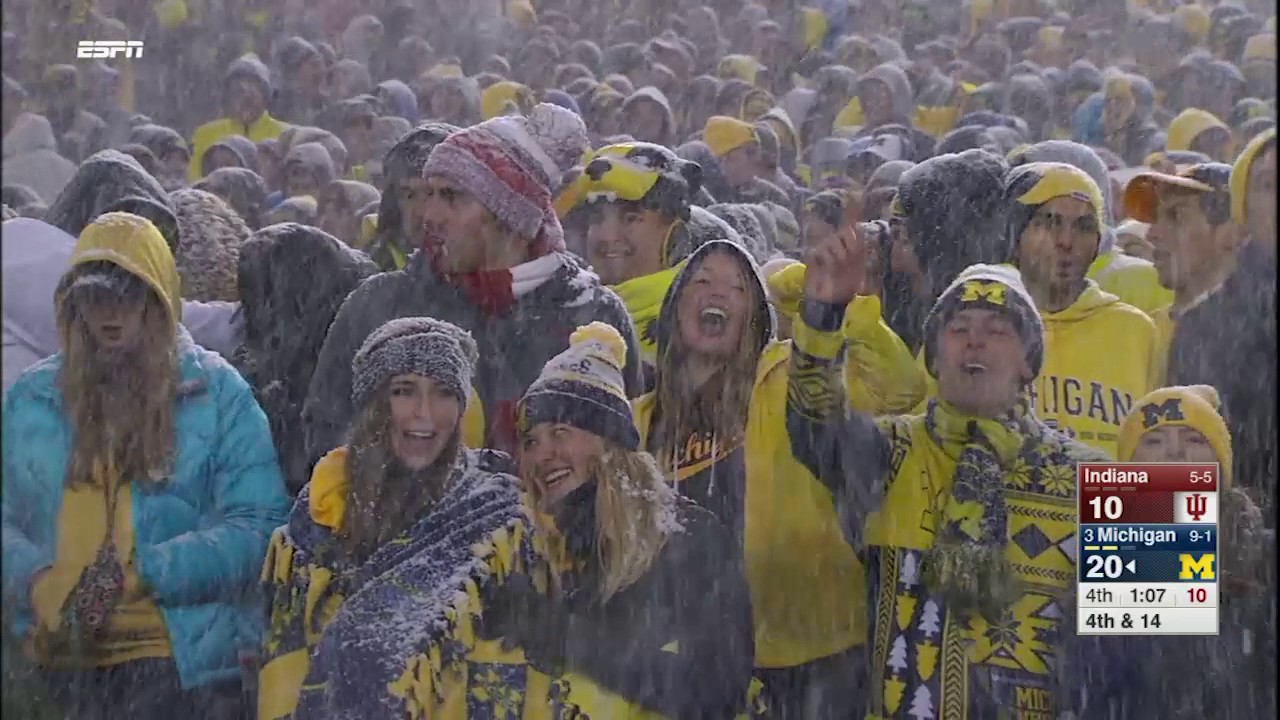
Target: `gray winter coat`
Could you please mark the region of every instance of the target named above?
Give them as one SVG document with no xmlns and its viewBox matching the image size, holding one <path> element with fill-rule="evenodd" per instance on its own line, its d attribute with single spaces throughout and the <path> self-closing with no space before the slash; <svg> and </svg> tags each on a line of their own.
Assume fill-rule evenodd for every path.
<svg viewBox="0 0 1280 720">
<path fill-rule="evenodd" d="M 545 283 L 518 299 L 511 313 L 489 318 L 456 287 L 441 280 L 418 252 L 403 270 L 381 273 L 366 280 L 346 299 L 330 328 L 319 357 L 302 414 L 311 464 L 346 441 L 351 416 L 352 358 L 368 335 L 387 321 L 403 317 L 426 316 L 447 321 L 471 332 L 478 345 L 480 358 L 472 383 L 486 415 L 485 447 L 513 451 L 515 441 L 514 406 L 548 360 L 567 348 L 569 335 L 576 329 L 598 319 L 617 328 L 627 343 L 627 365 L 624 371 L 629 396 L 635 397 L 642 391 L 638 346 L 632 321 L 620 299 L 571 255 L 562 255 L 563 264 Z"/>
</svg>

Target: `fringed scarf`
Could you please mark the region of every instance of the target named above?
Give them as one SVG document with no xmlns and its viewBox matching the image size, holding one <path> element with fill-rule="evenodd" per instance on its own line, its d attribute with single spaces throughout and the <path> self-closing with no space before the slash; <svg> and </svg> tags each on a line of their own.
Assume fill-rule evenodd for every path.
<svg viewBox="0 0 1280 720">
<path fill-rule="evenodd" d="M 1027 447 L 1039 444 L 1043 427 L 1022 403 L 1003 418 L 979 419 L 963 416 L 946 403 L 935 399 L 929 402 L 924 426 L 932 440 L 957 461 L 951 493 L 944 506 L 937 541 L 924 557 L 923 576 L 928 585 L 946 599 L 950 608 L 977 611 L 988 617 L 998 617 L 1022 594 L 1006 555 L 1009 520 L 1004 488 L 1007 469 Z"/>
<path fill-rule="evenodd" d="M 353 574 L 351 585 L 360 589 L 344 601 L 315 648 L 294 717 L 333 720 L 385 717 L 424 717 L 439 698 L 441 672 L 452 663 L 460 662 L 475 642 L 473 623 L 483 610 L 480 589 L 490 582 L 503 582 L 510 572 L 531 567 L 534 555 L 529 536 L 530 518 L 513 480 L 466 465 L 450 485 L 444 498 L 403 538 L 381 548 Z"/>
</svg>

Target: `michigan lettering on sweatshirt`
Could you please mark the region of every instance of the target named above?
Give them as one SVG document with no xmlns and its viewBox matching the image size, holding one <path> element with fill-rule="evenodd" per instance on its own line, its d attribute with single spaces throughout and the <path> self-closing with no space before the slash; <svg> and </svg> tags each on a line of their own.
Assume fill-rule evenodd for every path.
<svg viewBox="0 0 1280 720">
<path fill-rule="evenodd" d="M 1046 333 L 1045 362 L 1041 373 L 1032 386 L 1031 399 L 1038 416 L 1086 444 L 1115 456 L 1120 425 L 1136 400 L 1154 388 L 1153 359 L 1157 349 L 1155 326 L 1146 314 L 1105 292 L 1090 280 L 1088 287 L 1071 306 L 1057 313 L 1042 313 Z"/>
</svg>

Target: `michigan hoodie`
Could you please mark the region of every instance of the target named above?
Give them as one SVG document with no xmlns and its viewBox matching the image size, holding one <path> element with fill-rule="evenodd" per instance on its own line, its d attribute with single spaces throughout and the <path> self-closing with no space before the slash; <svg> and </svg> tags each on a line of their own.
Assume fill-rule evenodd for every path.
<svg viewBox="0 0 1280 720">
<path fill-rule="evenodd" d="M 1032 402 L 1038 416 L 1084 443 L 1115 457 L 1120 425 L 1135 401 L 1154 388 L 1153 360 L 1158 352 L 1155 325 L 1146 314 L 1103 291 L 1092 281 L 1087 281 L 1087 287 L 1072 305 L 1058 312 L 1041 312 L 1045 328 L 1045 360 L 1043 370 L 1032 387 Z"/>
</svg>

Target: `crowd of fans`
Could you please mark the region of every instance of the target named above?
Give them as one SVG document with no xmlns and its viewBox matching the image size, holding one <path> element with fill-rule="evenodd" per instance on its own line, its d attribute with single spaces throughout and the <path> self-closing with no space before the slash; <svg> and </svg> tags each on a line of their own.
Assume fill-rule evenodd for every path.
<svg viewBox="0 0 1280 720">
<path fill-rule="evenodd" d="M 1260 718 L 1275 715 L 1276 6 L 1255 0 L 583 0 L 26 0 L 3 6 L 3 555 L 5 712 L 28 718 L 769 718 L 876 719 Z M 1076 462 L 1219 462 L 1221 634 L 1211 637 L 1086 637 L 1076 634 Z M 142 40 L 140 58 L 77 59 L 80 40 Z"/>
</svg>

